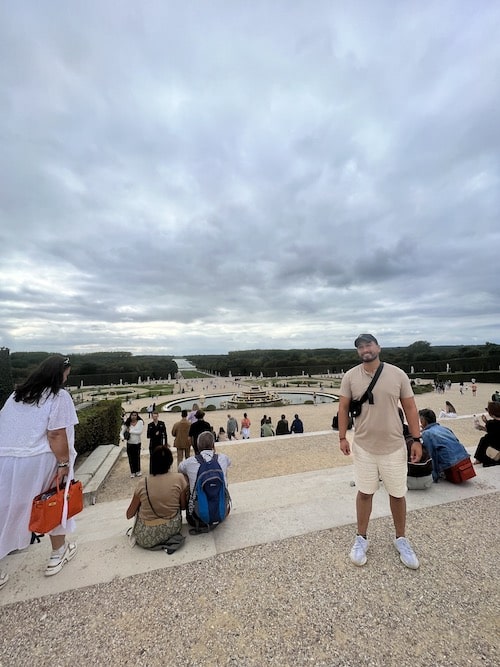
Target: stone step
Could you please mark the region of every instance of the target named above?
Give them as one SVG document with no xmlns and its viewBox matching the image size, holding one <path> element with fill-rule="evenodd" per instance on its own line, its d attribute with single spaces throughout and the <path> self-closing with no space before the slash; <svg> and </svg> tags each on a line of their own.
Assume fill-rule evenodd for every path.
<svg viewBox="0 0 500 667">
<path fill-rule="evenodd" d="M 81 481 L 83 485 L 84 499 L 84 506 L 94 505 L 96 503 L 98 490 L 109 474 L 119 458 L 123 454 L 124 447 L 110 444 L 98 446 L 78 467 L 75 473 L 75 478 Z"/>
</svg>

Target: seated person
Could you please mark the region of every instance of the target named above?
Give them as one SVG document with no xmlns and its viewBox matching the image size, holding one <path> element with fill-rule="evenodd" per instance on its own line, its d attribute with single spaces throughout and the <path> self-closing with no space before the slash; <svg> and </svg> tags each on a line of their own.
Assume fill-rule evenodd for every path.
<svg viewBox="0 0 500 667">
<path fill-rule="evenodd" d="M 272 425 L 272 421 L 270 417 L 268 417 L 261 427 L 261 437 L 270 437 L 275 435 L 274 429 L 273 429 Z"/>
<path fill-rule="evenodd" d="M 181 510 L 186 508 L 188 484 L 184 476 L 177 472 L 169 472 L 173 462 L 173 455 L 167 445 L 155 447 L 151 455 L 151 474 L 139 482 L 126 513 L 127 519 L 137 516 L 132 532 L 137 544 L 144 548 L 151 548 L 167 543 L 172 536 L 181 533 L 182 519 Z"/>
<path fill-rule="evenodd" d="M 432 472 L 432 460 L 424 445 L 422 445 L 422 454 L 420 460 L 412 461 L 411 454 L 413 439 L 410 434 L 408 425 L 405 421 L 404 413 L 401 407 L 398 407 L 398 411 L 403 427 L 403 435 L 406 441 L 408 462 L 407 466 L 407 489 L 414 490 L 426 489 L 432 486 L 433 481 Z"/>
<path fill-rule="evenodd" d="M 459 441 L 451 430 L 437 423 L 435 413 L 430 409 L 423 409 L 419 411 L 422 430 L 421 435 L 422 441 L 432 459 L 433 467 L 432 474 L 434 482 L 438 482 L 441 473 L 448 468 L 465 459 L 469 458 L 469 454 L 463 445 Z"/>
<path fill-rule="evenodd" d="M 285 416 L 286 415 L 282 414 L 280 420 L 278 420 L 276 430 L 276 435 L 282 435 L 289 434 L 289 428 L 288 421 Z"/>
<path fill-rule="evenodd" d="M 219 429 L 219 431 L 217 437 L 217 441 L 220 442 L 224 442 L 228 440 L 228 439 L 227 435 L 223 427 L 221 426 Z"/>
<path fill-rule="evenodd" d="M 290 429 L 291 433 L 304 433 L 304 428 L 302 420 L 299 418 L 298 414 L 295 414 Z"/>
<path fill-rule="evenodd" d="M 444 418 L 452 418 L 457 416 L 457 413 L 455 407 L 449 401 L 445 401 L 445 411 L 441 410 L 438 419 Z"/>
<path fill-rule="evenodd" d="M 475 464 L 482 463 L 484 468 L 500 464 L 500 403 L 495 401 L 490 401 L 487 406 L 487 410 L 491 419 L 487 419 L 485 415 L 482 415 L 482 425 L 479 421 L 476 426 L 479 430 L 486 431 L 486 435 L 481 438 L 478 444 L 475 454 Z"/>
<path fill-rule="evenodd" d="M 212 432 L 204 431 L 198 436 L 197 447 L 199 450 L 199 454 L 188 458 L 181 462 L 178 467 L 178 471 L 186 477 L 189 483 L 189 493 L 190 495 L 186 510 L 186 518 L 189 524 L 198 528 L 201 522 L 209 526 L 219 523 L 229 514 L 229 494 L 227 490 L 227 470 L 231 464 L 229 457 L 223 453 L 217 454 L 215 451 L 215 440 Z M 193 501 L 195 489 L 198 477 L 198 471 L 203 460 L 209 462 L 216 460 L 223 474 L 224 484 L 224 494 L 227 499 L 225 510 L 225 516 L 213 522 L 202 522 L 195 514 L 193 510 Z"/>
<path fill-rule="evenodd" d="M 332 429 L 338 431 L 338 411 L 334 416 L 332 420 Z M 351 430 L 353 427 L 354 423 L 352 418 L 349 414 L 347 430 Z"/>
</svg>

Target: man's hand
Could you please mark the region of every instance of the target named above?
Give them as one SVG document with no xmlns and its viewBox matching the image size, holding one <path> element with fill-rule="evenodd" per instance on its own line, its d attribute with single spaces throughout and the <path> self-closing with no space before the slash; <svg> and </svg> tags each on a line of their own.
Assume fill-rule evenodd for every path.
<svg viewBox="0 0 500 667">
<path fill-rule="evenodd" d="M 340 449 L 345 456 L 346 454 L 346 456 L 351 454 L 350 444 L 346 437 L 340 439 Z"/>
<path fill-rule="evenodd" d="M 411 463 L 419 463 L 422 457 L 422 445 L 421 443 L 417 441 L 413 441 L 410 451 L 410 459 Z"/>
</svg>

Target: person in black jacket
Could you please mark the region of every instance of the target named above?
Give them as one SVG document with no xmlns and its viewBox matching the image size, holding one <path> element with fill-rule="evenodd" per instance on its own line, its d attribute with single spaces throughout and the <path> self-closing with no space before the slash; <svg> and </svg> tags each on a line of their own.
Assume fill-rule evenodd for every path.
<svg viewBox="0 0 500 667">
<path fill-rule="evenodd" d="M 283 415 L 282 413 L 281 418 L 277 423 L 276 430 L 276 435 L 283 435 L 288 434 L 290 433 L 289 428 L 288 420 L 286 418 L 284 414 Z"/>
<path fill-rule="evenodd" d="M 196 420 L 195 422 L 191 424 L 189 431 L 189 437 L 191 438 L 191 442 L 195 455 L 199 454 L 198 443 L 197 445 L 198 436 L 203 432 L 207 431 L 212 432 L 212 427 L 209 423 L 204 420 L 205 412 L 202 410 L 198 409 L 195 414 Z"/>
<path fill-rule="evenodd" d="M 147 432 L 147 436 L 149 443 L 150 461 L 153 450 L 158 446 L 167 445 L 167 433 L 165 423 L 159 419 L 159 415 L 156 411 L 152 413 L 152 421 L 148 425 Z"/>
</svg>

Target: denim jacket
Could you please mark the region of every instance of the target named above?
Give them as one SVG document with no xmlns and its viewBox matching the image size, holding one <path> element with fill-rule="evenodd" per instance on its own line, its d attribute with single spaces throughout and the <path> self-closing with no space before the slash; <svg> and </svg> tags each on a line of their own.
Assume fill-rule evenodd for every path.
<svg viewBox="0 0 500 667">
<path fill-rule="evenodd" d="M 436 483 L 439 478 L 439 474 L 446 469 L 464 459 L 469 458 L 469 454 L 463 445 L 459 441 L 451 430 L 437 423 L 431 423 L 424 428 L 421 434 L 422 440 L 432 459 L 433 463 L 433 479 Z"/>
</svg>

